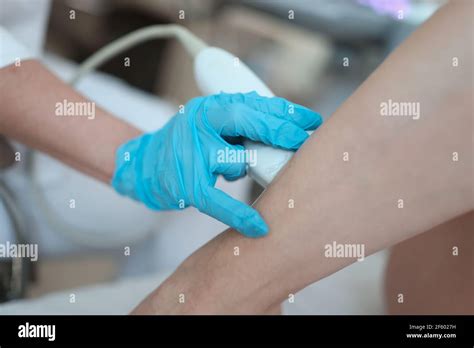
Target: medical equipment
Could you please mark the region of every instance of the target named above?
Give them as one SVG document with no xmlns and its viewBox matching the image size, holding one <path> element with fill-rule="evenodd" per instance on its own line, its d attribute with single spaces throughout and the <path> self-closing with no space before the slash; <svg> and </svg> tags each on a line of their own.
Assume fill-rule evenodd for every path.
<svg viewBox="0 0 474 348">
<path fill-rule="evenodd" d="M 15 257 L 9 258 L 3 256 L 0 260 L 0 302 L 22 298 L 25 293 L 28 282 L 29 284 L 32 268 L 30 258 Z M 12 240 L 16 243 L 21 244 L 27 240 L 25 222 L 24 224 L 25 217 L 19 206 L 15 198 L 11 193 L 2 179 L 0 177 L 0 216 L 6 216 L 5 221 L 1 221 L 0 226 L 6 230 L 7 234 L 11 229 L 13 236 Z"/>
<path fill-rule="evenodd" d="M 71 84 L 76 85 L 81 78 L 114 56 L 142 42 L 159 38 L 176 38 L 181 42 L 187 51 L 194 59 L 194 68 L 195 78 L 203 94 L 214 94 L 222 92 L 230 93 L 255 91 L 261 95 L 271 97 L 273 93 L 246 65 L 233 55 L 219 48 L 211 47 L 182 26 L 176 25 L 155 25 L 137 30 L 122 37 L 107 45 L 98 51 L 81 64 L 71 80 Z M 144 219 L 138 224 L 132 219 L 133 211 L 138 209 L 134 203 L 128 208 L 130 220 L 128 225 L 132 224 L 136 234 L 132 241 L 127 227 L 122 224 L 118 229 L 114 224 L 114 231 L 97 231 L 97 227 L 78 228 L 79 220 L 83 220 L 90 210 L 68 215 L 71 221 L 66 221 L 63 216 L 69 207 L 63 203 L 70 199 L 62 194 L 59 198 L 62 204 L 52 204 L 39 184 L 40 176 L 38 169 L 40 158 L 43 163 L 46 159 L 42 154 L 35 154 L 29 161 L 29 173 L 31 178 L 33 197 L 38 208 L 53 229 L 62 232 L 80 244 L 95 247 L 112 247 L 130 243 L 143 237 L 149 230 L 152 222 L 149 218 Z M 266 187 L 291 157 L 293 152 L 274 148 L 269 146 L 247 140 L 244 145 L 246 149 L 256 151 L 258 158 L 256 165 L 248 168 L 248 174 L 261 185 Z M 88 180 L 78 172 L 74 179 L 70 175 L 56 179 L 64 183 L 68 180 Z M 119 208 L 123 208 L 124 202 L 115 200 L 114 205 Z M 100 194 L 105 195 L 108 193 L 102 190 Z M 111 205 L 109 210 L 116 209 Z"/>
<path fill-rule="evenodd" d="M 315 130 L 322 122 L 321 116 L 307 108 L 278 97 L 269 98 L 260 96 L 255 92 L 230 94 L 222 92 L 218 94 L 193 98 L 161 129 L 125 141 L 116 152 L 116 165 L 111 185 L 120 193 L 142 202 L 151 209 L 159 211 L 170 210 L 180 210 L 192 205 L 200 211 L 230 226 L 249 237 L 260 237 L 268 234 L 268 226 L 256 210 L 214 187 L 220 174 L 230 182 L 245 176 L 247 165 L 251 167 L 258 162 L 257 155 L 239 145 L 232 145 L 225 141 L 225 137 L 242 137 L 285 149 L 296 150 L 309 138 L 305 130 Z"/>
<path fill-rule="evenodd" d="M 210 47 L 184 27 L 177 25 L 155 25 L 134 31 L 105 46 L 90 57 L 83 63 L 70 83 L 76 84 L 83 76 L 116 55 L 142 42 L 159 38 L 176 38 L 181 42 L 187 51 L 194 59 L 194 72 L 196 81 L 203 94 L 214 94 L 222 92 L 231 93 L 244 93 L 254 91 L 263 96 L 272 97 L 273 93 L 245 64 L 232 54 L 220 48 Z M 255 150 L 258 154 L 258 160 L 256 165 L 248 168 L 249 175 L 262 186 L 266 187 L 289 160 L 292 156 L 293 152 L 275 148 L 247 140 L 244 144 L 247 150 Z"/>
</svg>

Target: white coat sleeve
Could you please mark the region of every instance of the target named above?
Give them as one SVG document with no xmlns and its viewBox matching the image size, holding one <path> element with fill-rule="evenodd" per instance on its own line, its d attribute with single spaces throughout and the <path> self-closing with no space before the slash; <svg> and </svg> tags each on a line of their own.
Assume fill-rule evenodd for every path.
<svg viewBox="0 0 474 348">
<path fill-rule="evenodd" d="M 35 58 L 33 54 L 22 44 L 18 41 L 6 30 L 0 26 L 0 69 L 13 63 L 27 59 Z"/>
</svg>

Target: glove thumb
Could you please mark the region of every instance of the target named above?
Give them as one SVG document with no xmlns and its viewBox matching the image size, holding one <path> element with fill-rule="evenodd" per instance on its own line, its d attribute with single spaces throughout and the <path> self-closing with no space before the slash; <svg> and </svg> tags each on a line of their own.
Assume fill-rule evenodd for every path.
<svg viewBox="0 0 474 348">
<path fill-rule="evenodd" d="M 268 234 L 268 226 L 258 212 L 251 207 L 233 198 L 224 192 L 213 187 L 209 187 L 209 189 L 203 193 L 202 206 L 197 207 L 200 211 L 218 220 L 235 229 L 239 232 L 248 237 L 256 238 L 264 236 Z"/>
</svg>

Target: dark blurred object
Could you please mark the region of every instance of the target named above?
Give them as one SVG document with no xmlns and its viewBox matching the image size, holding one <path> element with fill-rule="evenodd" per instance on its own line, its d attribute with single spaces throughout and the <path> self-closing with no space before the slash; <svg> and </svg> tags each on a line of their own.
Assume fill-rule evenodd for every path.
<svg viewBox="0 0 474 348">
<path fill-rule="evenodd" d="M 19 258 L 12 258 L 5 261 L 0 261 L 0 303 L 18 299 L 24 298 L 26 292 L 27 278 L 28 272 L 24 272 L 30 261 Z"/>
<path fill-rule="evenodd" d="M 34 279 L 34 269 L 30 258 L 0 258 L 0 303 L 17 299 L 23 298 L 27 290 L 30 281 Z M 25 243 L 25 232 L 23 222 L 24 218 L 13 196 L 1 178 L 0 181 L 0 202 L 2 202 L 12 223 L 13 230 L 15 234 L 15 243 Z"/>
<path fill-rule="evenodd" d="M 96 51 L 108 43 L 134 30 L 150 25 L 169 22 L 166 18 L 151 14 L 139 8 L 120 7 L 121 1 L 111 1 L 101 0 L 89 1 L 55 0 L 52 5 L 46 45 L 47 50 L 61 56 L 80 63 Z M 163 51 L 167 45 L 167 40 L 157 40 L 144 43 L 135 47 L 112 59 L 103 65 L 100 70 L 123 79 L 132 85 L 146 91 L 152 91 L 155 85 L 156 73 L 163 57 Z M 74 11 L 74 19 L 71 19 L 71 11 Z"/>
<path fill-rule="evenodd" d="M 149 14 L 164 18 L 171 22 L 177 22 L 181 14 L 185 15 L 184 20 L 197 20 L 211 16 L 214 11 L 223 0 L 145 0 L 112 0 L 116 4 L 122 8 L 131 8 L 140 9 Z"/>
<path fill-rule="evenodd" d="M 379 15 L 369 8 L 359 4 L 354 0 L 338 0 L 334 1 L 322 0 L 274 0 L 270 1 L 260 0 L 243 0 L 237 2 L 242 2 L 248 5 L 280 16 L 288 19 L 289 11 L 294 11 L 294 23 L 305 27 L 311 30 L 329 35 L 335 39 L 345 41 L 366 40 L 374 40 L 384 36 L 395 22 L 389 17 Z"/>
<path fill-rule="evenodd" d="M 13 149 L 4 136 L 0 135 L 0 169 L 4 169 L 12 165 L 15 161 L 15 156 L 14 151 Z"/>
</svg>

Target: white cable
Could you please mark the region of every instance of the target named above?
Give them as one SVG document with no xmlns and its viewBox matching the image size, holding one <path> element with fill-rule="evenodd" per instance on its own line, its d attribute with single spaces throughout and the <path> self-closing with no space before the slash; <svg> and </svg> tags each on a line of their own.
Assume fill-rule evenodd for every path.
<svg viewBox="0 0 474 348">
<path fill-rule="evenodd" d="M 189 54 L 194 58 L 200 51 L 208 46 L 207 44 L 184 27 L 177 25 L 153 25 L 132 32 L 108 44 L 96 52 L 82 63 L 69 83 L 73 86 L 84 76 L 110 59 L 124 51 L 138 44 L 152 39 L 163 38 L 176 38 L 181 42 Z M 104 244 L 101 237 L 89 230 L 74 226 L 67 222 L 62 220 L 58 215 L 54 213 L 44 193 L 39 184 L 36 165 L 33 152 L 28 161 L 27 171 L 30 176 L 34 202 L 51 227 L 56 231 L 60 231 L 76 242 L 91 247 L 101 246 Z"/>
<path fill-rule="evenodd" d="M 174 25 L 155 25 L 143 28 L 130 33 L 110 43 L 99 50 L 82 63 L 70 83 L 74 85 L 85 75 L 113 57 L 134 46 L 145 41 L 158 38 L 175 38 L 179 40 L 193 58 L 203 49 L 207 47 L 207 44 L 184 27 L 172 24 Z"/>
</svg>

